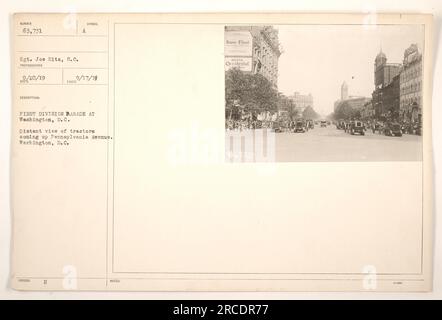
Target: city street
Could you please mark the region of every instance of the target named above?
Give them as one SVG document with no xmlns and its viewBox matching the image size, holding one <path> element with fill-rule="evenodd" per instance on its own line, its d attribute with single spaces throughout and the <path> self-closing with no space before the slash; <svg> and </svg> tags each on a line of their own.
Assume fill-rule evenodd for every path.
<svg viewBox="0 0 442 320">
<path fill-rule="evenodd" d="M 392 137 L 374 133 L 370 130 L 365 131 L 365 136 L 353 135 L 344 132 L 344 130 L 337 130 L 335 125 L 330 125 L 324 128 L 317 126 L 305 133 L 296 133 L 288 132 L 276 133 L 276 147 L 275 154 L 277 162 L 302 161 L 417 161 L 422 160 L 422 136 L 414 135 L 405 134 L 401 137 Z"/>
<path fill-rule="evenodd" d="M 299 50 L 298 29 L 291 26 L 231 26 L 225 29 L 225 101 L 226 160 L 240 162 L 259 161 L 293 162 L 291 161 L 422 161 L 422 135 L 404 134 L 400 137 L 374 133 L 369 129 L 362 132 L 364 125 L 373 124 L 393 135 L 399 135 L 402 131 L 417 133 L 422 131 L 423 108 L 422 93 L 422 60 L 423 38 L 417 28 L 409 28 L 406 37 L 396 37 L 384 52 L 380 43 L 390 43 L 390 36 L 382 40 L 389 31 L 373 30 L 373 35 L 365 40 L 350 38 L 332 39 L 325 35 L 329 30 L 309 30 L 309 40 L 310 50 Z M 314 54 L 319 46 L 334 53 L 328 61 L 321 60 Z M 351 135 L 333 125 L 322 127 L 327 121 L 336 122 L 362 135 Z M 329 70 L 322 76 L 311 76 L 311 70 Z M 306 132 L 301 132 L 312 125 L 315 119 L 315 127 Z M 358 46 L 350 45 L 356 41 Z M 347 55 L 342 52 L 353 52 Z M 274 130 L 268 135 L 270 128 Z"/>
</svg>

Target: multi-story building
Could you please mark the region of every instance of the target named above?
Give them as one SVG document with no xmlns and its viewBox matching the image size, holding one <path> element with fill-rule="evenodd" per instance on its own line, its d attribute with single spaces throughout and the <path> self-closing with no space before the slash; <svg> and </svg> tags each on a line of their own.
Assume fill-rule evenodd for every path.
<svg viewBox="0 0 442 320">
<path fill-rule="evenodd" d="M 385 86 L 382 90 L 383 93 L 382 98 L 383 101 L 382 106 L 383 106 L 382 113 L 383 114 L 390 118 L 398 119 L 399 115 L 400 101 L 400 74 L 393 77 L 390 83 Z"/>
<path fill-rule="evenodd" d="M 401 63 L 387 63 L 387 58 L 385 54 L 381 50 L 375 59 L 374 68 L 374 83 L 376 88 L 381 88 L 387 86 L 393 79 L 396 75 L 400 73 L 401 67 Z"/>
<path fill-rule="evenodd" d="M 347 106 L 356 111 L 361 111 L 365 103 L 372 100 L 370 98 L 359 96 L 349 96 L 349 89 L 347 83 L 344 81 L 341 86 L 341 92 L 340 99 L 334 102 L 334 111 L 335 113 L 339 113 L 339 109 L 345 106 Z"/>
<path fill-rule="evenodd" d="M 344 100 L 347 104 L 355 110 L 359 110 L 360 111 L 367 102 L 371 101 L 371 98 L 365 97 L 359 97 L 351 96 L 346 100 Z"/>
<path fill-rule="evenodd" d="M 397 63 L 387 63 L 387 57 L 381 50 L 375 59 L 374 68 L 374 81 L 375 89 L 372 94 L 372 102 L 376 118 L 385 117 L 395 114 L 397 115 L 399 110 L 399 104 L 396 104 L 396 95 L 400 95 L 396 88 L 399 83 L 399 75 L 401 71 L 401 64 Z M 394 80 L 397 76 L 397 78 L 394 82 Z"/>
<path fill-rule="evenodd" d="M 278 72 L 278 63 L 281 53 L 278 35 L 278 30 L 270 26 L 225 26 L 225 66 L 226 70 L 233 68 L 238 68 L 243 71 L 261 74 L 270 81 L 275 88 L 277 88 Z"/>
<path fill-rule="evenodd" d="M 299 114 L 301 114 L 304 112 L 305 108 L 309 107 L 309 106 L 313 108 L 313 97 L 311 93 L 307 95 L 303 95 L 298 92 L 294 92 L 294 94 L 293 95 L 288 97 L 294 103 L 295 107 Z"/>
<path fill-rule="evenodd" d="M 334 106 L 334 112 L 336 112 L 338 106 L 340 105 L 341 101 L 347 100 L 348 98 L 348 86 L 346 82 L 344 81 L 341 86 L 341 90 L 340 99 L 335 101 Z"/>
<path fill-rule="evenodd" d="M 403 69 L 400 76 L 400 117 L 402 120 L 414 122 L 419 121 L 422 113 L 422 56 L 416 44 L 413 44 L 404 51 Z"/>
<path fill-rule="evenodd" d="M 355 115 L 359 112 L 362 117 L 362 110 L 364 106 L 367 102 L 371 101 L 371 98 L 365 97 L 359 97 L 351 96 L 348 99 L 344 100 L 338 100 L 335 104 L 335 113 L 338 117 L 342 116 L 342 110 L 348 108 L 352 109 L 352 114 Z"/>
<path fill-rule="evenodd" d="M 345 100 L 348 99 L 348 86 L 346 82 L 344 81 L 341 86 L 341 100 Z"/>
</svg>

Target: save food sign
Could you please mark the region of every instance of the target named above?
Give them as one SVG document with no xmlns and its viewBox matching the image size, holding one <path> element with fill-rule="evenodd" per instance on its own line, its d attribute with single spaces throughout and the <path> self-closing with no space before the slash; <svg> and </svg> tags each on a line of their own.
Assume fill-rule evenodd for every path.
<svg viewBox="0 0 442 320">
<path fill-rule="evenodd" d="M 253 46 L 252 41 L 252 34 L 248 31 L 226 31 L 225 34 L 224 52 L 225 54 L 225 70 L 233 68 L 238 68 L 243 71 L 252 71 L 252 50 Z"/>
</svg>

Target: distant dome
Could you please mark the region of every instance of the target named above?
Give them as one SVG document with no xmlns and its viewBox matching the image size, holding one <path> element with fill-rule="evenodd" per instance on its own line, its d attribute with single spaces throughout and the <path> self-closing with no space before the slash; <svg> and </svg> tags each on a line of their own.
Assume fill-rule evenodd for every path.
<svg viewBox="0 0 442 320">
<path fill-rule="evenodd" d="M 381 59 L 386 59 L 386 56 L 381 50 L 376 57 L 376 60 L 380 59 L 383 58 Z"/>
<path fill-rule="evenodd" d="M 385 54 L 381 50 L 377 55 L 375 61 L 375 67 L 377 68 L 381 66 L 387 62 L 387 59 Z"/>
</svg>

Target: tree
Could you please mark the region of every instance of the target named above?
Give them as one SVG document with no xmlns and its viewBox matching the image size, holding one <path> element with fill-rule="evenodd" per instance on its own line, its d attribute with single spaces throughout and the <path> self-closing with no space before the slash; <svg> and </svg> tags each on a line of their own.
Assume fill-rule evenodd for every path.
<svg viewBox="0 0 442 320">
<path fill-rule="evenodd" d="M 249 86 L 247 87 L 251 89 L 245 92 L 249 93 L 248 100 L 256 106 L 256 111 L 261 112 L 274 112 L 277 110 L 278 100 L 278 93 L 269 80 L 260 74 L 255 74 L 253 75 L 248 75 L 246 76 Z"/>
<path fill-rule="evenodd" d="M 305 119 L 317 119 L 319 116 L 311 106 L 307 106 L 304 110 L 302 116 Z"/>
<path fill-rule="evenodd" d="M 227 114 L 232 114 L 234 110 L 238 107 L 244 111 L 242 112 L 249 112 L 254 116 L 262 112 L 276 112 L 278 105 L 278 93 L 269 80 L 260 74 L 253 74 L 244 72 L 236 68 L 228 70 L 225 74 L 225 101 Z"/>
<path fill-rule="evenodd" d="M 238 69 L 231 69 L 225 73 L 225 96 L 226 104 L 232 104 L 236 100 L 241 100 L 244 92 L 245 80 L 243 73 Z"/>
<path fill-rule="evenodd" d="M 346 120 L 360 117 L 360 111 L 355 109 L 346 101 L 344 101 L 338 105 L 335 111 L 335 118 L 338 119 L 342 119 Z"/>
</svg>

